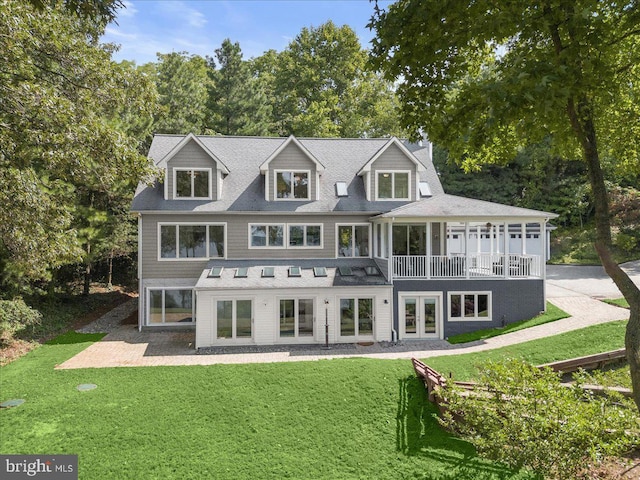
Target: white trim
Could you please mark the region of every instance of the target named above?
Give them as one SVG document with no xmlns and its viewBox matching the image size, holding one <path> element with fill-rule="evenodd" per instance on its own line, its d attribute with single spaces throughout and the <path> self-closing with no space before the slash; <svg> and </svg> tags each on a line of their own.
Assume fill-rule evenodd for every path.
<svg viewBox="0 0 640 480">
<path fill-rule="evenodd" d="M 213 169 L 209 167 L 172 167 L 173 177 L 173 200 L 213 200 L 213 178 L 212 180 L 213 173 Z M 205 171 L 208 173 L 208 196 L 204 197 L 194 197 L 195 175 L 191 174 L 191 196 L 177 196 L 177 172 L 180 171 L 194 172 Z"/>
<path fill-rule="evenodd" d="M 372 258 L 372 232 L 371 223 L 358 222 L 354 223 L 335 223 L 335 258 Z M 354 246 L 355 238 L 355 226 L 368 226 L 368 246 L 367 244 L 368 254 L 366 255 L 353 255 L 355 250 Z M 346 256 L 340 255 L 340 248 L 339 227 L 352 227 L 352 243 L 350 247 L 352 254 L 351 256 Z"/>
<path fill-rule="evenodd" d="M 269 171 L 269 165 L 288 145 L 292 143 L 299 147 L 303 152 L 316 166 L 316 170 L 320 171 L 324 171 L 325 169 L 324 165 L 303 145 L 296 139 L 294 135 L 290 135 L 264 162 L 260 166 L 260 170 L 263 174 Z"/>
<path fill-rule="evenodd" d="M 157 260 L 161 262 L 190 261 L 207 261 L 210 259 L 227 259 L 228 245 L 227 239 L 228 233 L 227 222 L 157 222 Z M 199 257 L 179 257 L 179 226 L 205 226 L 205 256 Z M 172 226 L 176 227 L 176 257 L 161 257 L 161 226 Z M 224 226 L 224 255 L 221 257 L 215 256 L 211 256 L 209 250 L 210 246 L 209 231 L 209 226 Z"/>
<path fill-rule="evenodd" d="M 376 170 L 375 173 L 374 183 L 375 199 L 377 201 L 409 201 L 412 197 L 412 170 Z M 408 197 L 398 198 L 394 196 L 390 198 L 381 198 L 379 195 L 379 174 L 391 174 L 391 191 L 392 195 L 395 195 L 395 175 L 398 173 L 402 174 L 404 173 L 408 174 L 407 184 L 408 192 Z"/>
<path fill-rule="evenodd" d="M 386 143 L 378 151 L 362 168 L 356 175 L 360 176 L 367 172 L 371 171 L 372 166 L 390 146 L 396 144 L 407 157 L 416 167 L 418 172 L 422 172 L 426 171 L 426 167 L 395 137 L 393 137 Z"/>
<path fill-rule="evenodd" d="M 416 291 L 414 292 L 402 292 L 398 293 L 398 319 L 400 339 L 416 339 L 433 338 L 444 339 L 444 315 L 443 292 L 439 291 Z M 413 336 L 407 336 L 406 329 L 406 323 L 404 319 L 405 304 L 404 301 L 405 298 L 416 298 L 416 309 L 421 298 L 436 298 L 436 333 L 432 335 L 428 335 L 423 332 L 424 319 L 421 319 L 422 325 L 418 325 L 418 320 L 416 323 L 416 334 L 408 334 Z"/>
<path fill-rule="evenodd" d="M 161 159 L 155 164 L 157 165 L 164 161 L 168 169 L 168 164 L 171 159 L 190 141 L 193 141 L 204 150 L 207 155 L 216 162 L 217 168 L 221 170 L 228 175 L 229 171 L 225 164 L 208 148 L 192 133 L 190 133 L 183 138 L 182 138 L 178 144 L 174 147 Z"/>
<path fill-rule="evenodd" d="M 492 322 L 492 291 L 449 291 L 447 295 L 447 304 L 448 302 L 447 315 L 448 321 L 453 322 L 464 322 L 468 321 L 475 322 Z M 472 295 L 476 296 L 475 305 L 475 317 L 452 317 L 451 312 L 451 295 L 460 295 L 463 297 L 466 295 Z M 477 316 L 477 304 L 478 306 L 477 297 L 479 295 L 487 295 L 487 301 L 488 317 L 481 317 Z M 461 302 L 461 314 L 464 315 L 464 302 Z"/>
<path fill-rule="evenodd" d="M 273 187 L 274 201 L 307 201 L 311 200 L 311 170 L 299 169 L 274 169 L 273 172 L 274 172 Z M 295 189 L 293 183 L 293 178 L 296 173 L 306 173 L 307 179 L 307 196 L 303 198 L 301 197 L 299 198 L 294 196 L 282 198 L 277 196 L 278 173 L 287 173 L 291 174 L 292 179 L 291 186 L 291 194 L 294 195 Z"/>
<path fill-rule="evenodd" d="M 194 286 L 188 286 L 182 287 L 178 286 L 164 287 L 157 287 L 151 286 L 145 288 L 146 305 L 145 326 L 156 327 L 164 326 L 191 325 L 196 325 L 196 292 Z M 192 292 L 192 316 L 191 314 L 192 322 L 165 322 L 166 315 L 165 308 L 165 296 L 164 292 L 167 290 L 188 290 Z M 162 291 L 162 322 L 156 323 L 152 323 L 150 320 L 150 291 L 157 290 Z"/>
</svg>

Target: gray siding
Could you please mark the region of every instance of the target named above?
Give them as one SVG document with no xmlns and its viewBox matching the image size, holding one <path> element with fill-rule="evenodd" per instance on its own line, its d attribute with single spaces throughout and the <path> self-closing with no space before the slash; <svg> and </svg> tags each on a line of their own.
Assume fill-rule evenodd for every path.
<svg viewBox="0 0 640 480">
<path fill-rule="evenodd" d="M 142 252 L 138 252 L 142 266 L 142 278 L 183 278 L 198 277 L 207 264 L 209 259 L 195 260 L 158 260 L 158 223 L 226 223 L 226 251 L 227 259 L 249 259 L 262 258 L 279 259 L 336 258 L 336 224 L 368 223 L 369 215 L 343 215 L 339 216 L 313 215 L 261 215 L 197 214 L 143 214 L 142 219 Z M 323 224 L 323 248 L 263 248 L 249 249 L 249 224 Z"/>
<path fill-rule="evenodd" d="M 316 166 L 314 162 L 296 145 L 291 143 L 269 163 L 268 183 L 269 182 L 267 193 L 269 201 L 283 201 L 281 200 L 276 200 L 275 185 L 275 170 L 290 170 L 294 171 L 301 170 L 310 171 L 309 180 L 309 187 L 310 201 L 314 201 L 317 195 Z"/>
<path fill-rule="evenodd" d="M 398 293 L 427 291 L 436 292 L 443 292 L 444 332 L 444 338 L 461 333 L 469 332 L 481 329 L 498 327 L 518 321 L 531 318 L 545 310 L 544 295 L 544 280 L 540 279 L 506 280 L 407 280 L 394 282 L 394 326 L 398 332 L 399 310 Z M 488 291 L 492 292 L 492 321 L 448 321 L 448 292 L 481 292 Z"/>
<path fill-rule="evenodd" d="M 416 166 L 397 145 L 390 145 L 388 149 L 371 165 L 371 173 L 369 177 L 370 184 L 371 200 L 375 200 L 376 196 L 376 180 L 378 171 L 410 170 L 409 191 L 409 197 L 411 201 L 416 201 Z"/>
<path fill-rule="evenodd" d="M 217 190 L 217 166 L 215 161 L 198 145 L 194 141 L 190 141 L 169 161 L 167 175 L 167 189 L 168 199 L 174 199 L 173 195 L 174 189 L 174 168 L 212 168 L 212 177 L 211 181 L 212 189 L 212 197 L 214 200 L 218 199 Z"/>
</svg>

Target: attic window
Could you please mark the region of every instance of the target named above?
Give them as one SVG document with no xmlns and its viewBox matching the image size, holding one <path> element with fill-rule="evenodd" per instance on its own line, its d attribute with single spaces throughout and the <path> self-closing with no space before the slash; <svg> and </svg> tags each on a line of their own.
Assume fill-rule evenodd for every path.
<svg viewBox="0 0 640 480">
<path fill-rule="evenodd" d="M 209 168 L 204 169 L 174 168 L 173 171 L 174 176 L 173 180 L 174 186 L 174 198 L 179 199 L 211 199 L 211 180 L 212 170 Z"/>
<path fill-rule="evenodd" d="M 419 192 L 421 197 L 431 197 L 432 193 L 429 185 L 428 182 L 419 182 Z"/>
<path fill-rule="evenodd" d="M 336 189 L 336 195 L 339 197 L 347 197 L 348 195 L 347 186 L 346 182 L 340 181 L 338 183 L 337 181 L 335 185 Z"/>
<path fill-rule="evenodd" d="M 265 278 L 272 278 L 275 276 L 275 272 L 274 267 L 264 267 L 262 271 L 262 277 Z"/>
<path fill-rule="evenodd" d="M 241 267 L 236 269 L 235 278 L 247 278 L 248 272 L 248 267 Z"/>
<path fill-rule="evenodd" d="M 218 266 L 210 269 L 210 271 L 207 277 L 210 278 L 220 278 L 223 270 L 223 267 Z"/>
<path fill-rule="evenodd" d="M 301 268 L 298 266 L 291 266 L 293 267 L 289 267 L 288 274 L 289 277 L 301 277 Z"/>
<path fill-rule="evenodd" d="M 313 268 L 314 272 L 314 276 L 317 277 L 327 277 L 327 271 L 325 267 L 315 267 Z"/>
</svg>

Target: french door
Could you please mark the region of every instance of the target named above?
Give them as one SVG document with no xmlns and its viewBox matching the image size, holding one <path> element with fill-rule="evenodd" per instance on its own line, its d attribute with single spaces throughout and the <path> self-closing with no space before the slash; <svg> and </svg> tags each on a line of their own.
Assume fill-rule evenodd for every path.
<svg viewBox="0 0 640 480">
<path fill-rule="evenodd" d="M 374 298 L 341 298 L 339 302 L 340 310 L 340 320 L 339 333 L 341 338 L 348 337 L 356 341 L 365 340 L 373 340 L 374 336 Z"/>
<path fill-rule="evenodd" d="M 253 311 L 253 304 L 252 300 L 246 299 L 230 299 L 228 300 L 217 300 L 215 313 L 216 315 L 216 338 L 219 340 L 229 340 L 248 341 L 252 339 Z"/>
<path fill-rule="evenodd" d="M 418 292 L 414 293 L 400 295 L 400 328 L 403 338 L 442 338 L 442 294 L 439 293 Z"/>
</svg>

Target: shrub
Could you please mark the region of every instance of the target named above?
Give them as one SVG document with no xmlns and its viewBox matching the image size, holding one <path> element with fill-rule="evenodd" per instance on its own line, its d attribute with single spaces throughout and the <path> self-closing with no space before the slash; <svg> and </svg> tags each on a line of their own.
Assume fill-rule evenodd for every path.
<svg viewBox="0 0 640 480">
<path fill-rule="evenodd" d="M 41 323 L 42 315 L 39 311 L 30 308 L 20 297 L 13 300 L 0 300 L 0 342 L 5 343 L 11 340 L 15 333 L 23 329 L 28 326 L 33 326 Z"/>
<path fill-rule="evenodd" d="M 481 369 L 478 394 L 466 396 L 454 386 L 447 386 L 440 394 L 450 406 L 450 411 L 443 416 L 442 423 L 475 445 L 480 454 L 506 464 L 515 469 L 526 468 L 546 478 L 575 478 L 591 462 L 597 462 L 610 455 L 618 455 L 629 450 L 638 440 L 637 410 L 619 395 L 612 392 L 597 397 L 581 388 L 579 377 L 574 387 L 561 387 L 559 375 L 549 369 L 538 369 L 517 359 L 495 363 L 489 363 Z"/>
</svg>

